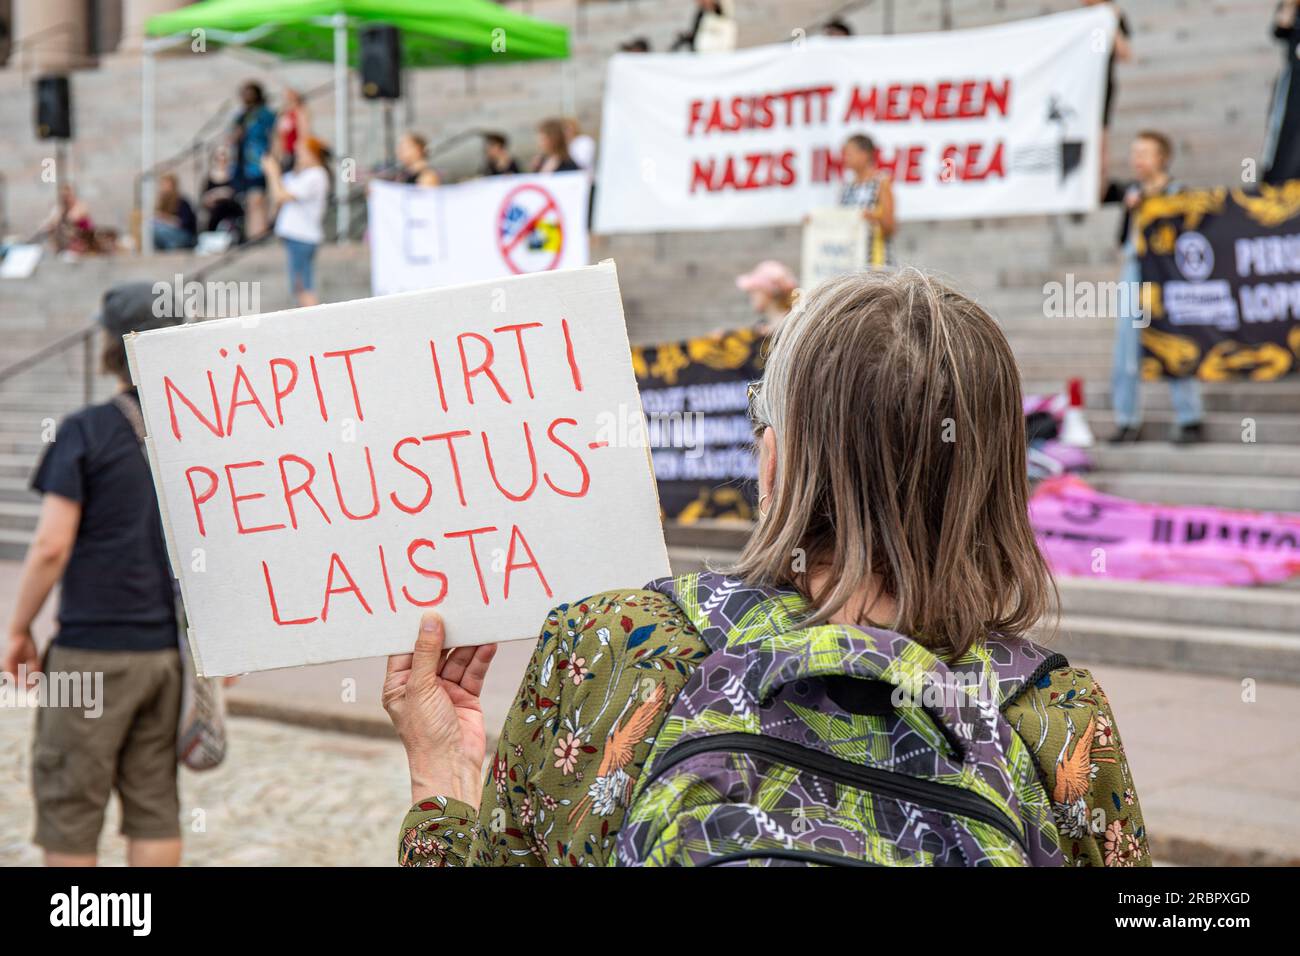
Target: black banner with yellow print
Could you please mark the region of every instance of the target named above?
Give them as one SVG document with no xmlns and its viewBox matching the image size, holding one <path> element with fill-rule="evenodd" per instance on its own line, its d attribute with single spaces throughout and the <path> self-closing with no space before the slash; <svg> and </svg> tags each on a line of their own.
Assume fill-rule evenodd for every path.
<svg viewBox="0 0 1300 956">
<path fill-rule="evenodd" d="M 1151 324 L 1142 330 L 1143 378 L 1196 376 L 1204 381 L 1271 381 L 1300 372 L 1300 180 L 1247 190 L 1220 188 L 1187 191 L 1146 199 L 1137 211 L 1134 226 L 1143 282 L 1142 301 Z"/>
<path fill-rule="evenodd" d="M 752 432 L 748 417 L 748 384 L 760 377 L 765 337 L 748 328 L 689 340 L 632 348 L 632 359 L 646 420 L 646 427 L 664 518 L 685 523 L 721 518 L 752 519 L 756 500 L 756 464 Z"/>
</svg>

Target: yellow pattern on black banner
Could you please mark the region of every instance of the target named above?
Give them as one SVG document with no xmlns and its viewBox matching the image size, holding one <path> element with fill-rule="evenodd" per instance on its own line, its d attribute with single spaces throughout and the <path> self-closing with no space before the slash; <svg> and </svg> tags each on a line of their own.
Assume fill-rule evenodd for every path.
<svg viewBox="0 0 1300 956">
<path fill-rule="evenodd" d="M 1135 245 L 1141 260 L 1143 313 L 1151 320 L 1140 336 L 1144 351 L 1142 370 L 1144 378 L 1195 376 L 1206 381 L 1272 381 L 1300 371 L 1300 180 L 1250 189 L 1219 188 L 1188 191 L 1146 199 L 1134 215 Z"/>
</svg>

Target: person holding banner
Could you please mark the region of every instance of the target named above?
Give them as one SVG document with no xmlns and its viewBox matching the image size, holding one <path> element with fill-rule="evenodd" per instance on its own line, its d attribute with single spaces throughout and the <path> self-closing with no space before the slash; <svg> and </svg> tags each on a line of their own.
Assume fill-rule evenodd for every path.
<svg viewBox="0 0 1300 956">
<path fill-rule="evenodd" d="M 399 140 L 396 149 L 398 164 L 398 181 L 405 184 L 435 187 L 441 184 L 440 176 L 429 163 L 427 157 L 427 141 L 423 136 L 411 131 L 406 131 Z"/>
<path fill-rule="evenodd" d="M 873 269 L 893 265 L 892 245 L 891 240 L 896 228 L 892 179 L 878 164 L 878 150 L 873 140 L 865 134 L 856 134 L 848 139 L 843 148 L 843 164 L 846 174 L 846 182 L 841 195 L 840 206 L 859 208 L 870 229 L 865 267 Z"/>
<path fill-rule="evenodd" d="M 817 698 L 827 706 L 786 707 L 777 693 L 751 709 L 750 694 L 761 680 L 801 680 L 802 667 L 819 667 L 805 689 L 843 672 L 872 652 L 835 646 L 869 626 L 871 647 L 881 650 L 875 675 L 946 668 L 940 661 L 961 661 L 963 668 L 995 668 L 993 661 L 1023 661 L 1007 702 L 980 708 L 980 727 L 951 732 L 974 747 L 988 725 L 1023 760 L 1011 804 L 1033 810 L 1043 839 L 1024 851 L 1036 865 L 1150 866 L 1145 826 L 1109 701 L 1093 677 L 1023 637 L 1052 606 L 1053 587 L 1029 521 L 1023 414 L 1017 364 L 997 322 L 972 300 L 913 269 L 849 274 L 822 284 L 775 337 L 761 381 L 751 386 L 751 422 L 758 449 L 759 519 L 735 570 L 656 580 L 641 590 L 608 591 L 555 607 L 542 623 L 540 637 L 483 783 L 486 735 L 479 697 L 496 648 L 490 643 L 444 650 L 447 629 L 437 611 L 425 611 L 412 653 L 390 657 L 381 697 L 409 758 L 413 804 L 403 823 L 398 852 L 402 866 L 637 865 L 637 835 L 667 818 L 682 824 L 657 862 L 773 862 L 806 832 L 871 807 L 852 832 L 802 856 L 803 862 L 934 863 L 953 819 L 900 827 L 927 812 L 918 802 L 876 794 L 836 801 L 842 785 L 793 788 L 799 772 L 755 757 L 798 739 L 820 755 L 870 752 L 855 762 L 898 770 L 932 745 L 909 735 L 911 721 L 888 707 Z M 686 743 L 697 744 L 719 774 L 680 794 L 690 811 L 693 796 L 726 793 L 714 829 L 690 829 L 672 790 L 646 796 Z M 1024 863 L 1014 847 L 999 856 L 952 851 L 952 865 Z M 711 688 L 703 724 L 745 744 L 697 735 L 690 705 Z M 745 651 L 777 644 L 780 663 Z M 750 803 L 772 814 L 754 831 Z M 766 786 L 765 800 L 742 800 L 750 786 Z M 757 711 L 764 708 L 788 733 L 774 732 Z M 726 846 L 752 839 L 745 853 L 714 850 Z M 746 704 L 712 721 L 733 697 Z"/>
<path fill-rule="evenodd" d="M 535 173 L 548 173 L 576 171 L 580 168 L 569 153 L 568 142 L 563 122 L 558 119 L 551 118 L 541 122 L 537 128 L 539 153 L 532 164 L 531 171 Z"/>
<path fill-rule="evenodd" d="M 1180 191 L 1183 187 L 1171 178 L 1168 167 L 1172 158 L 1172 142 L 1163 134 L 1150 129 L 1137 134 L 1130 150 L 1130 163 L 1135 179 L 1124 192 L 1125 215 L 1122 238 L 1123 252 L 1121 286 L 1123 293 L 1119 298 L 1111 380 L 1111 401 L 1116 427 L 1110 444 L 1123 444 L 1137 441 L 1140 437 L 1142 420 L 1140 387 L 1141 357 L 1141 329 L 1147 324 L 1142 313 L 1142 277 L 1133 222 L 1137 209 L 1146 199 Z M 1168 378 L 1176 422 L 1170 439 L 1176 444 L 1190 444 L 1202 440 L 1203 406 L 1199 381 L 1193 376 Z"/>
</svg>

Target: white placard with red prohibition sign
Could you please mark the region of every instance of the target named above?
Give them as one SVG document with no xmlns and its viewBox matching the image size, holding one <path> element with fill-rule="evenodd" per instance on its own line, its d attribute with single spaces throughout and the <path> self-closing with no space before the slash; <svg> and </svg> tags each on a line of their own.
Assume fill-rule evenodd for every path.
<svg viewBox="0 0 1300 956">
<path fill-rule="evenodd" d="M 173 570 L 178 575 L 190 622 L 190 642 L 202 673 L 211 676 L 409 651 L 423 609 L 434 606 L 447 618 L 449 645 L 534 638 L 549 608 L 603 589 L 636 588 L 669 570 L 647 450 L 616 426 L 641 415 L 614 264 L 308 308 L 256 317 L 217 320 L 128 336 L 132 377 L 139 387 Z"/>
<path fill-rule="evenodd" d="M 590 181 L 585 172 L 488 176 L 459 184 L 432 188 L 383 182 L 372 183 L 368 197 L 372 292 L 379 295 L 587 265 L 589 261 L 587 225 Z"/>
</svg>

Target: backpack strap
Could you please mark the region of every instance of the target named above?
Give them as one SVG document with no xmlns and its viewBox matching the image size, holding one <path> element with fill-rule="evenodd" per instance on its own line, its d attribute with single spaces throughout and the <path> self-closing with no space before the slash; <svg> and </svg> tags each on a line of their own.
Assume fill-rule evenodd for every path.
<svg viewBox="0 0 1300 956">
<path fill-rule="evenodd" d="M 804 604 L 804 599 L 795 590 L 752 585 L 718 572 L 707 571 L 657 579 L 646 585 L 646 589 L 662 593 L 674 601 L 689 618 L 710 651 L 716 651 L 743 637 L 750 629 L 761 628 L 767 633 L 778 634 L 799 629 L 796 614 Z"/>
<path fill-rule="evenodd" d="M 1069 661 L 1063 654 L 1053 651 L 1026 638 L 1009 639 L 994 635 L 985 639 L 979 652 L 988 671 L 988 679 L 996 682 L 999 709 L 1005 711 L 1028 689 L 1043 681 L 1053 670 L 1069 666 Z"/>
<path fill-rule="evenodd" d="M 143 446 L 146 436 L 146 429 L 138 399 L 128 392 L 119 392 L 112 398 L 111 403 L 117 409 L 130 424 L 138 442 Z"/>
</svg>

